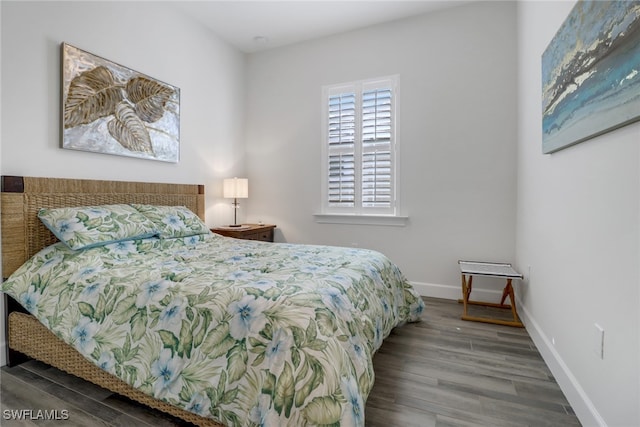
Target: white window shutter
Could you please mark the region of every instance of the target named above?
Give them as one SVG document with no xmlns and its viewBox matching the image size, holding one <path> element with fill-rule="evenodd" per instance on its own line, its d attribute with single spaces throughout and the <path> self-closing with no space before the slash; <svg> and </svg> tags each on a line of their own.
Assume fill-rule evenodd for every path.
<svg viewBox="0 0 640 427">
<path fill-rule="evenodd" d="M 355 204 L 355 191 L 356 187 L 355 168 L 356 110 L 356 94 L 351 92 L 329 96 L 328 127 L 329 160 L 328 165 L 328 202 L 331 207 L 353 208 Z"/>
<path fill-rule="evenodd" d="M 335 154 L 329 156 L 329 180 L 328 186 L 329 205 L 336 207 L 355 207 L 355 175 L 354 154 Z"/>
<path fill-rule="evenodd" d="M 364 91 L 362 97 L 362 204 L 364 208 L 390 208 L 393 202 L 392 197 L 392 174 L 393 162 L 391 149 L 392 121 L 392 93 L 390 88 Z"/>
<path fill-rule="evenodd" d="M 327 213 L 379 214 L 396 215 L 397 195 L 395 189 L 395 179 L 397 172 L 395 131 L 396 119 L 395 105 L 397 96 L 397 77 L 363 81 L 324 88 L 326 117 L 324 137 L 324 165 L 325 170 L 323 210 Z"/>
</svg>

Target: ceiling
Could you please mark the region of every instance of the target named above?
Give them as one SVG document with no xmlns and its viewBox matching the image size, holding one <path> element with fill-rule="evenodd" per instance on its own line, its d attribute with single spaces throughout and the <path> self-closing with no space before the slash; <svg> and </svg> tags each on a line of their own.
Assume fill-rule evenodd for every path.
<svg viewBox="0 0 640 427">
<path fill-rule="evenodd" d="M 184 1 L 172 3 L 176 8 L 209 28 L 220 37 L 241 51 L 250 53 L 344 32 L 445 8 L 457 6 L 474 0 L 411 0 L 407 1 L 373 0 L 348 0 L 336 1 L 328 0 L 248 1 L 242 0 L 230 1 L 210 0 L 208 1 Z"/>
</svg>

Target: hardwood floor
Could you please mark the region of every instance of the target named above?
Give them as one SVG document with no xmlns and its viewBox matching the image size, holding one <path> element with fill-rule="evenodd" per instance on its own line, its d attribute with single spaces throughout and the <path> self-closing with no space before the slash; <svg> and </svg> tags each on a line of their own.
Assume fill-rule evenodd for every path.
<svg viewBox="0 0 640 427">
<path fill-rule="evenodd" d="M 372 426 L 542 426 L 580 426 L 579 422 L 525 329 L 460 320 L 462 306 L 455 301 L 425 298 L 426 308 L 422 322 L 398 327 L 386 340 L 374 358 L 376 381 L 366 407 L 367 425 Z M 511 311 L 470 306 L 470 315 L 502 317 L 509 318 Z"/>
<path fill-rule="evenodd" d="M 425 298 L 426 308 L 422 322 L 398 327 L 386 340 L 374 359 L 376 382 L 366 404 L 366 424 L 371 427 L 410 426 L 457 426 L 580 426 L 579 422 L 527 333 L 524 329 L 459 320 L 461 306 L 454 301 Z M 4 367 L 0 370 L 1 393 L 0 398 L 0 423 L 3 427 L 44 425 L 89 427 L 94 426 L 191 426 L 184 422 L 137 404 L 101 388 L 36 361 L 30 361 L 12 368 Z M 58 410 L 59 417 L 68 419 L 54 421 L 9 419 L 7 410 Z M 495 309 L 477 308 L 478 313 Z M 62 410 L 68 411 L 66 418 Z"/>
</svg>

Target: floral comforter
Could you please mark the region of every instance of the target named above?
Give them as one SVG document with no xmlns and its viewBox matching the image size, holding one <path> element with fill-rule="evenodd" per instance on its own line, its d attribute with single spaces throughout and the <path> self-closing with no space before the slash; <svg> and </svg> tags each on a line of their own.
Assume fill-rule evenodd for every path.
<svg viewBox="0 0 640 427">
<path fill-rule="evenodd" d="M 127 241 L 74 252 L 59 242 L 41 251 L 4 282 L 1 289 L 17 300 L 47 327 L 98 366 L 152 396 L 230 426 L 364 425 L 364 404 L 374 382 L 372 355 L 395 326 L 418 319 L 425 306 L 395 265 L 378 252 L 359 249 L 269 243 L 232 239 L 211 234 L 164 240 L 154 238 Z"/>
</svg>

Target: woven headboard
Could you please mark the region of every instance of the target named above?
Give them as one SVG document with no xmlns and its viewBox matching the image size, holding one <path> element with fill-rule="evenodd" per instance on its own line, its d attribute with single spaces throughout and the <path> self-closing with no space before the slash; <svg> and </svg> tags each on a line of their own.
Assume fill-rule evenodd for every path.
<svg viewBox="0 0 640 427">
<path fill-rule="evenodd" d="M 55 237 L 42 223 L 37 216 L 39 208 L 50 208 L 125 203 L 137 203 L 159 205 L 179 205 L 186 206 L 204 220 L 204 185 L 153 183 L 95 180 L 1 176 L 1 200 L 2 276 L 6 278 L 28 259 L 43 248 L 57 241 Z"/>
</svg>

